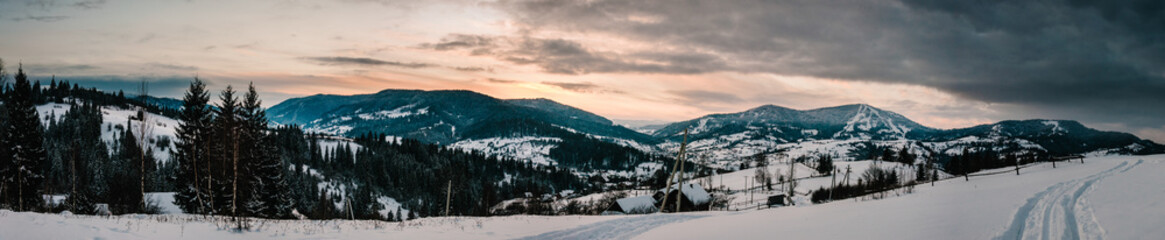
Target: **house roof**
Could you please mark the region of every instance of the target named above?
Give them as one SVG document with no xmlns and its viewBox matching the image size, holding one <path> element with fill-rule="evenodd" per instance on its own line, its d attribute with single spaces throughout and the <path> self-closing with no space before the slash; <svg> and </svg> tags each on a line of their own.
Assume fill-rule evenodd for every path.
<svg viewBox="0 0 1165 240">
<path fill-rule="evenodd" d="M 693 183 L 688 183 L 682 185 L 681 191 L 683 192 L 683 196 L 694 204 L 698 205 L 710 202 L 711 200 L 711 196 L 701 185 Z M 668 192 L 674 191 L 677 186 L 672 186 Z"/>
<path fill-rule="evenodd" d="M 627 198 L 617 199 L 616 201 L 621 208 L 623 208 L 619 210 L 625 211 L 623 212 L 630 211 L 636 209 L 656 209 L 655 204 L 656 204 L 655 199 L 650 196 L 644 195 L 646 196 L 631 197 Z"/>
</svg>

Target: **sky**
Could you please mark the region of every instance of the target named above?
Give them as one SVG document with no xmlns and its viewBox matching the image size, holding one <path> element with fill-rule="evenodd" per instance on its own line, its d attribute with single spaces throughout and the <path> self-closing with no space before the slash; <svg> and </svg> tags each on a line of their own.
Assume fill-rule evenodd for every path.
<svg viewBox="0 0 1165 240">
<path fill-rule="evenodd" d="M 604 0 L 445 0 L 423 1 L 369 0 L 0 0 L 0 56 L 10 73 L 20 65 L 35 79 L 64 79 L 90 86 L 133 91 L 141 80 L 149 82 L 152 95 L 179 97 L 190 80 L 197 76 L 215 89 L 255 83 L 267 107 L 289 98 L 318 94 L 364 94 L 386 89 L 469 89 L 499 98 L 547 98 L 613 119 L 664 122 L 685 120 L 713 113 L 738 112 L 769 103 L 801 110 L 862 102 L 901 114 L 924 125 L 939 128 L 959 128 L 1011 119 L 1070 119 L 1101 130 L 1129 132 L 1158 142 L 1165 142 L 1165 1 L 1024 0 L 942 1 L 909 0 L 767 1 L 703 0 L 674 1 Z"/>
</svg>

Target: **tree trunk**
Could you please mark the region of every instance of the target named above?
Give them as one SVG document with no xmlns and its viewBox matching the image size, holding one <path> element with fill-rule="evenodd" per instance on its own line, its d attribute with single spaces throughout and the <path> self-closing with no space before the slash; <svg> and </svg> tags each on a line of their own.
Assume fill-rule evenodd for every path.
<svg viewBox="0 0 1165 240">
<path fill-rule="evenodd" d="M 233 133 L 235 134 L 231 134 L 232 138 L 231 140 L 232 148 L 233 175 L 232 186 L 232 204 L 231 208 L 232 214 L 237 224 L 237 229 L 242 230 L 243 227 L 241 223 L 238 218 L 237 206 L 238 192 L 238 161 L 239 159 L 238 154 L 238 150 L 239 146 L 237 133 Z"/>
</svg>

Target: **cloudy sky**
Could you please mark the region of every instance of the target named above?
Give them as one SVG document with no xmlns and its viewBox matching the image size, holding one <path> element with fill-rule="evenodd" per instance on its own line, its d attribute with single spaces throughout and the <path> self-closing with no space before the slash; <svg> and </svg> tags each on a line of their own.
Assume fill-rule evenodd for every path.
<svg viewBox="0 0 1165 240">
<path fill-rule="evenodd" d="M 1098 129 L 1129 132 L 1165 143 L 1165 1 L 1024 0 L 942 1 L 908 0 L 827 1 L 741 1 L 719 0 L 657 1 L 536 1 L 514 0 L 485 1 L 303 0 L 0 0 L 0 56 L 11 70 L 19 63 L 37 79 L 59 78 L 112 89 L 146 79 L 156 95 L 177 96 L 195 75 L 217 88 L 254 82 L 269 105 L 287 98 L 321 93 L 338 94 L 372 93 L 385 88 L 422 89 L 469 89 L 501 98 L 548 98 L 614 119 L 668 121 L 684 120 L 711 113 L 735 112 L 766 104 L 805 109 L 863 102 L 902 114 L 932 128 L 957 128 L 1009 119 L 1074 119 Z"/>
</svg>

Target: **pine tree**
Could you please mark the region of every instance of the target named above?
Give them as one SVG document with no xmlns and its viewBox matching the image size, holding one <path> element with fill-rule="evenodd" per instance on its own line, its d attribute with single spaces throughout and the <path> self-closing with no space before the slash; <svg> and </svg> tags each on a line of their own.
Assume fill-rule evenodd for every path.
<svg viewBox="0 0 1165 240">
<path fill-rule="evenodd" d="M 8 178 L 5 197 L 10 205 L 15 206 L 18 211 L 26 211 L 42 205 L 41 189 L 44 176 L 41 167 L 46 158 L 45 151 L 43 147 L 42 128 L 38 114 L 35 108 L 34 89 L 30 84 L 22 68 L 18 68 L 13 87 L 6 100 L 6 105 L 8 112 L 8 124 L 4 131 L 6 140 L 5 147 L 9 149 L 10 158 L 8 168 L 3 175 Z"/>
<path fill-rule="evenodd" d="M 240 143 L 240 131 L 241 127 L 239 102 L 232 87 L 228 85 L 226 89 L 220 92 L 219 98 L 220 102 L 216 111 L 216 117 L 213 123 L 214 140 L 213 149 L 215 154 L 212 158 L 211 165 L 215 170 L 210 175 L 214 177 L 211 181 L 214 210 L 218 212 L 225 212 L 237 217 L 240 199 L 238 199 L 238 166 Z"/>
<path fill-rule="evenodd" d="M 177 148 L 173 155 L 178 162 L 177 173 L 174 180 L 178 189 L 175 198 L 175 204 L 185 212 L 202 214 L 211 213 L 210 203 L 209 168 L 210 161 L 211 124 L 213 117 L 211 110 L 208 106 L 209 96 L 202 81 L 196 77 L 188 89 L 183 99 L 183 106 L 179 119 L 181 123 L 176 131 L 176 144 Z"/>
<path fill-rule="evenodd" d="M 14 163 L 12 160 L 11 149 L 12 144 L 8 141 L 8 127 L 10 120 L 8 114 L 9 110 L 7 106 L 8 99 L 8 95 L 7 73 L 4 69 L 4 64 L 3 59 L 0 59 L 0 207 L 4 207 L 11 208 L 12 204 L 11 205 L 8 188 L 13 185 L 15 172 Z"/>
<path fill-rule="evenodd" d="M 915 160 L 915 158 L 909 151 L 909 145 L 906 145 L 900 150 L 897 157 L 899 162 L 900 162 L 908 164 L 913 164 Z"/>
<path fill-rule="evenodd" d="M 112 170 L 112 180 L 109 187 L 110 189 L 108 202 L 112 211 L 117 214 L 126 213 L 139 213 L 144 210 L 141 203 L 144 202 L 143 196 L 139 192 L 141 188 L 140 176 L 138 159 L 142 155 L 143 151 L 138 144 L 137 138 L 128 120 L 126 127 L 119 138 L 114 166 Z"/>
<path fill-rule="evenodd" d="M 404 221 L 404 219 L 402 217 L 402 208 L 399 206 L 397 206 L 397 208 L 395 212 L 394 221 Z"/>
<path fill-rule="evenodd" d="M 825 154 L 821 154 L 818 158 L 816 169 L 819 173 L 826 174 L 832 174 L 834 167 L 833 163 L 832 156 Z"/>
<path fill-rule="evenodd" d="M 249 215 L 267 218 L 286 218 L 290 216 L 292 204 L 287 183 L 284 177 L 285 168 L 271 135 L 266 132 L 268 128 L 266 114 L 262 107 L 253 83 L 244 97 L 242 113 L 245 128 L 242 132 L 246 141 L 242 142 L 247 145 L 243 155 L 246 160 L 246 176 L 251 176 L 246 183 L 248 196 L 245 210 Z"/>
<path fill-rule="evenodd" d="M 70 190 L 65 202 L 71 211 L 78 213 L 93 213 L 92 203 L 97 199 L 96 177 L 100 172 L 95 170 L 97 165 L 103 163 L 108 155 L 105 143 L 101 138 L 102 114 L 97 106 L 87 102 L 79 105 L 73 102 L 68 113 L 66 113 L 61 125 L 64 131 L 72 134 L 62 142 L 67 142 L 68 163 L 66 169 L 69 173 Z"/>
</svg>

